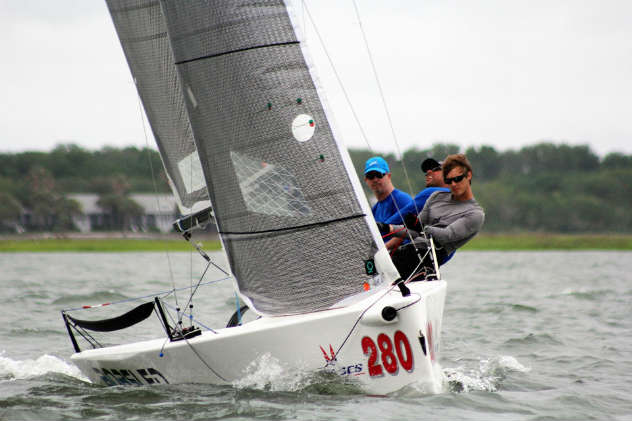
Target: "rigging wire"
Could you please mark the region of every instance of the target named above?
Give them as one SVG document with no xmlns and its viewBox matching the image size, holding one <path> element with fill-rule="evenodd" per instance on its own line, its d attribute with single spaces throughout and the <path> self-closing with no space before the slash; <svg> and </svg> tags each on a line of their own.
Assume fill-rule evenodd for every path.
<svg viewBox="0 0 632 421">
<path fill-rule="evenodd" d="M 152 183 L 154 190 L 156 201 L 156 205 L 158 212 L 160 209 L 160 200 L 158 195 L 158 191 L 155 174 L 151 157 L 150 149 L 146 125 L 145 124 L 141 98 L 139 93 L 138 95 L 138 102 L 140 118 L 142 123 L 143 130 L 146 146 L 147 155 L 152 179 Z M 170 255 L 168 250 L 165 250 L 170 279 L 174 293 L 176 288 L 175 282 Z M 178 301 L 177 294 L 173 293 L 175 298 L 176 306 L 178 306 Z"/>
<path fill-rule="evenodd" d="M 185 304 L 185 308 L 191 305 L 190 309 L 192 309 L 192 302 L 194 294 L 196 293 L 209 268 L 212 263 L 210 260 L 209 260 L 194 290 L 192 286 L 191 287 L 191 291 L 190 296 L 186 305 Z M 192 311 L 190 311 L 190 316 L 193 317 L 193 315 Z M 218 267 L 218 266 L 213 263 L 214 267 Z M 191 281 L 191 286 L 192 284 L 192 279 Z"/>
<path fill-rule="evenodd" d="M 352 0 L 358 23 L 369 59 L 373 72 L 376 83 L 391 132 L 394 144 L 395 144 L 409 190 L 412 194 L 414 193 L 400 146 L 398 140 L 387 102 L 384 94 L 377 70 L 364 28 L 357 4 L 356 0 Z M 399 207 L 396 202 L 394 197 L 391 197 L 400 218 L 404 222 L 404 218 Z M 404 227 L 411 243 L 414 243 L 411 233 L 404 223 Z M 416 203 L 413 198 L 413 202 L 417 216 L 420 211 L 417 207 Z M 419 265 L 424 261 L 421 259 Z"/>
<path fill-rule="evenodd" d="M 305 2 L 303 2 L 304 10 L 309 19 L 321 45 L 341 90 L 356 122 L 359 128 L 362 137 L 370 151 L 374 150 L 371 146 L 358 116 L 347 92 L 341 78 L 325 45 L 325 43 L 319 32 L 316 24 Z"/>
<path fill-rule="evenodd" d="M 199 324 L 202 327 L 211 332 L 215 334 L 218 334 L 218 332 L 212 328 L 204 324 L 199 320 L 195 318 L 191 315 L 190 318 L 192 320 Z M 166 307 L 175 311 L 175 307 L 172 306 L 166 302 L 161 303 Z M 173 319 L 170 315 L 171 320 L 173 320 Z"/>
<path fill-rule="evenodd" d="M 151 294 L 143 296 L 126 299 L 114 302 L 108 303 L 108 305 L 115 305 L 135 301 L 139 301 L 148 298 L 158 296 L 162 296 L 163 298 L 175 293 L 175 292 L 187 289 L 190 287 L 182 287 L 174 290 L 172 289 Z M 230 275 L 226 277 L 221 279 L 219 279 L 205 282 L 200 284 L 199 286 L 203 286 L 221 282 L 225 280 L 230 279 Z M 84 306 L 86 307 L 72 308 L 67 309 L 61 310 L 65 312 L 84 310 L 88 310 L 93 308 L 96 306 Z"/>
<path fill-rule="evenodd" d="M 220 379 L 226 382 L 228 380 L 222 376 L 215 370 L 211 366 L 193 346 L 185 335 L 182 335 L 182 338 L 193 352 L 204 365 L 215 375 Z M 178 326 L 181 322 L 181 318 L 176 325 L 175 320 L 174 320 L 169 312 L 166 313 L 174 324 L 174 327 Z M 164 350 L 167 343 L 168 338 L 163 345 L 160 354 L 162 358 L 164 355 Z M 214 333 L 218 333 L 213 330 L 205 326 L 208 329 Z"/>
<path fill-rule="evenodd" d="M 308 17 L 314 31 L 319 41 L 325 55 L 332 69 L 333 73 L 356 123 L 359 129 L 361 136 L 367 145 L 368 149 L 373 153 L 375 152 L 370 143 L 345 87 L 317 26 L 305 2 L 302 2 L 304 12 Z M 410 181 L 397 140 L 392 122 L 377 74 L 377 73 L 364 32 L 356 5 L 356 13 L 361 31 L 364 39 L 366 48 L 373 68 L 373 73 L 376 80 L 389 123 L 395 144 L 399 153 L 400 159 L 408 185 L 409 191 L 413 191 Z M 404 219 L 398 204 L 393 196 L 390 196 L 402 222 Z M 410 241 L 413 242 L 412 235 L 406 230 Z M 415 203 L 415 207 L 417 214 L 419 212 Z"/>
<path fill-rule="evenodd" d="M 334 355 L 337 356 L 349 339 L 359 323 L 369 309 L 371 308 L 390 293 L 390 292 L 394 290 L 398 283 L 392 285 L 381 295 L 373 302 L 368 305 L 360 314 L 339 347 L 337 349 Z M 417 266 L 403 283 L 405 284 L 409 282 L 413 278 L 417 271 L 421 266 L 426 256 L 429 252 L 429 250 L 427 250 L 425 255 L 421 258 L 419 263 Z M 401 310 L 415 304 L 421 300 L 420 294 L 414 293 L 420 298 L 414 302 L 404 306 L 397 310 Z"/>
<path fill-rule="evenodd" d="M 383 106 L 391 132 L 394 144 L 395 144 L 404 173 L 408 184 L 409 191 L 413 192 L 410 180 L 399 144 L 392 120 L 389 108 L 387 104 L 386 100 L 375 64 L 363 26 L 356 0 L 352 0 L 358 21 L 359 28 L 363 38 L 365 46 L 373 72 Z"/>
<path fill-rule="evenodd" d="M 184 339 L 190 348 L 195 354 L 202 363 L 216 376 L 223 381 L 228 382 L 228 380 L 222 376 L 215 370 L 213 369 L 207 361 L 203 359 L 202 355 L 197 351 L 186 337 L 184 337 Z"/>
</svg>

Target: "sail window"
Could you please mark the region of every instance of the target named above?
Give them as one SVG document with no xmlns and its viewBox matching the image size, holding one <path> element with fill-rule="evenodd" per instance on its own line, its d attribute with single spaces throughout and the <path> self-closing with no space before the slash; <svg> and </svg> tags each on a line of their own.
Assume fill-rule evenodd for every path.
<svg viewBox="0 0 632 421">
<path fill-rule="evenodd" d="M 271 164 L 231 150 L 231 158 L 237 177 L 244 202 L 250 212 L 285 217 L 298 217 L 310 215 L 312 212 L 294 176 L 286 169 L 280 166 Z"/>
<path fill-rule="evenodd" d="M 314 118 L 306 114 L 300 114 L 293 120 L 292 125 L 292 131 L 294 138 L 300 142 L 305 142 L 311 139 L 315 131 L 315 123 Z"/>
<path fill-rule="evenodd" d="M 191 193 L 205 187 L 205 180 L 203 175 L 201 163 L 196 151 L 193 152 L 178 162 L 178 169 L 187 193 Z"/>
</svg>

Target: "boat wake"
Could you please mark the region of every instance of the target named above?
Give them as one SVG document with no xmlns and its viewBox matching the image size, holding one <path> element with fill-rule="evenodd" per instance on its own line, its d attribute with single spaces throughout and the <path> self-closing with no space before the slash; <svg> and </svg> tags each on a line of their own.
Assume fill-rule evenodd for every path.
<svg viewBox="0 0 632 421">
<path fill-rule="evenodd" d="M 80 371 L 77 367 L 57 357 L 46 354 L 41 356 L 34 360 L 30 359 L 24 360 L 15 360 L 5 356 L 4 352 L 0 352 L 0 382 L 19 380 L 30 379 L 50 374 L 61 374 L 81 380 L 85 382 L 89 381 Z"/>
<path fill-rule="evenodd" d="M 317 372 L 286 367 L 277 359 L 266 353 L 259 357 L 248 366 L 243 377 L 231 384 L 235 389 L 246 389 L 277 392 L 307 392 L 321 394 L 364 394 L 360 385 L 346 379 L 331 371 L 324 370 Z"/>
<path fill-rule="evenodd" d="M 512 372 L 518 372 L 525 373 L 530 371 L 531 369 L 522 365 L 513 356 L 499 356 L 495 358 L 479 360 L 479 369 L 468 369 L 463 367 L 449 368 L 443 369 L 444 381 L 444 390 L 447 392 L 465 393 L 473 391 L 481 391 L 494 392 L 498 391 L 503 381 L 508 374 Z"/>
<path fill-rule="evenodd" d="M 240 389 L 251 389 L 277 391 L 288 391 L 296 390 L 296 384 L 300 376 L 294 376 L 290 377 L 283 368 L 280 362 L 269 354 L 265 354 L 248 364 L 244 377 L 232 383 L 234 387 Z"/>
</svg>

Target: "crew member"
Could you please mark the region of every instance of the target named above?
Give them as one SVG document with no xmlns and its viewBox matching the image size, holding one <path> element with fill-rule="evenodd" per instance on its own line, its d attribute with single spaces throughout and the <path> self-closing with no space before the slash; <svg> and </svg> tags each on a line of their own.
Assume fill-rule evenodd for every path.
<svg viewBox="0 0 632 421">
<path fill-rule="evenodd" d="M 392 256 L 393 261 L 403 279 L 407 279 L 410 275 L 433 267 L 429 249 L 429 237 L 433 238 L 436 247 L 438 263 L 443 264 L 454 251 L 465 244 L 478 233 L 484 222 L 484 212 L 481 206 L 475 200 L 471 186 L 473 171 L 471 165 L 464 154 L 454 154 L 447 157 L 442 166 L 442 172 L 445 184 L 449 186 L 450 192 L 438 191 L 434 192 L 428 199 L 418 218 L 423 228 L 423 235 L 410 227 L 406 229 L 402 226 L 380 224 L 381 231 L 396 231 L 396 236 L 402 236 L 407 235 L 406 230 L 414 239 L 413 243 L 400 246 Z"/>
<path fill-rule="evenodd" d="M 400 209 L 407 206 L 412 203 L 412 199 L 409 194 L 395 188 L 392 183 L 390 169 L 387 163 L 382 157 L 377 156 L 371 158 L 366 161 L 364 174 L 366 184 L 373 192 L 377 201 L 372 207 L 373 216 L 377 222 L 384 222 L 388 220 L 392 217 L 398 217 L 400 214 Z M 399 224 L 403 224 L 403 219 L 396 219 Z"/>
</svg>

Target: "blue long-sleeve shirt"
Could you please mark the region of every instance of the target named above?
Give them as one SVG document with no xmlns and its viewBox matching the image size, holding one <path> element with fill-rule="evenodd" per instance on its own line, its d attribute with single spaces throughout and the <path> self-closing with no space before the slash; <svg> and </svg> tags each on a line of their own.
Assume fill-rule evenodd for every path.
<svg viewBox="0 0 632 421">
<path fill-rule="evenodd" d="M 397 211 L 407 207 L 414 202 L 410 195 L 397 189 L 394 189 L 389 196 L 373 205 L 372 210 L 374 218 L 377 222 L 382 222 L 387 223 L 386 221 L 390 219 L 394 219 L 398 221 L 397 224 L 401 224 L 404 222 L 400 217 L 400 212 Z M 395 207 L 394 199 L 397 204 Z M 402 217 L 405 213 L 401 213 Z"/>
<path fill-rule="evenodd" d="M 410 203 L 403 207 L 400 207 L 400 211 L 402 216 L 409 214 L 417 215 L 422 211 L 427 200 L 434 192 L 439 191 L 450 192 L 449 188 L 435 187 L 429 187 L 424 189 L 415 196 L 414 200 L 411 200 Z M 387 219 L 383 221 L 376 218 L 376 221 L 394 225 L 402 225 L 402 220 L 397 212 L 396 214 Z"/>
</svg>

